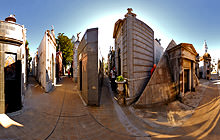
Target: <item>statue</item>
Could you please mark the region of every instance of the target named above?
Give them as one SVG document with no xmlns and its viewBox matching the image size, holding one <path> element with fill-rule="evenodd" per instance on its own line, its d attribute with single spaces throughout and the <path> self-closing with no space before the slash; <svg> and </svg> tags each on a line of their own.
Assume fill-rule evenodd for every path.
<svg viewBox="0 0 220 140">
<path fill-rule="evenodd" d="M 127 8 L 128 14 L 132 14 L 133 9 L 132 8 L 128 8 L 128 10 Z"/>
<path fill-rule="evenodd" d="M 77 41 L 79 41 L 79 36 L 81 32 L 77 33 Z"/>
</svg>

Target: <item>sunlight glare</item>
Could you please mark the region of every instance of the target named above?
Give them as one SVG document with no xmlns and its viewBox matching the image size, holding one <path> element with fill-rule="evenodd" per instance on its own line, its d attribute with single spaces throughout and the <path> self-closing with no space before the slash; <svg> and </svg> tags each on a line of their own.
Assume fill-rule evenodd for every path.
<svg viewBox="0 0 220 140">
<path fill-rule="evenodd" d="M 7 128 L 11 126 L 11 125 L 15 125 L 18 126 L 23 127 L 23 125 L 19 123 L 18 123 L 11 119 L 5 114 L 0 114 L 0 124 L 5 128 Z"/>
<path fill-rule="evenodd" d="M 59 87 L 63 86 L 61 85 L 63 84 L 57 84 L 54 86 Z"/>
</svg>

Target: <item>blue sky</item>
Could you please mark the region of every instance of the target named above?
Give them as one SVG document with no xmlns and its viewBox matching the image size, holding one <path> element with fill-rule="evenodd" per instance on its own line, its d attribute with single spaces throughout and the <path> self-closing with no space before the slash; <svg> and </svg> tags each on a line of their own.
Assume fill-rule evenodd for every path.
<svg viewBox="0 0 220 140">
<path fill-rule="evenodd" d="M 192 43 L 198 52 L 201 53 L 202 51 L 204 40 L 207 40 L 209 50 L 207 51 L 216 56 L 220 54 L 220 20 L 219 16 L 220 12 L 220 1 L 214 0 L 138 0 L 82 0 L 5 0 L 1 2 L 0 15 L 0 20 L 3 20 L 11 14 L 15 14 L 17 19 L 17 23 L 24 25 L 27 29 L 27 38 L 30 45 L 31 53 L 35 52 L 41 41 L 46 30 L 51 29 L 51 25 L 54 26 L 56 34 L 63 33 L 70 37 L 81 31 L 80 37 L 82 37 L 86 29 L 92 27 L 100 27 L 100 34 L 99 44 L 103 56 L 107 55 L 110 46 L 115 45 L 112 37 L 114 24 L 119 18 L 123 18 L 127 12 L 127 8 L 133 8 L 133 12 L 137 14 L 137 18 L 143 21 L 151 27 L 155 32 L 155 38 L 161 38 L 163 47 L 166 48 L 170 40 L 173 39 L 178 43 Z"/>
</svg>

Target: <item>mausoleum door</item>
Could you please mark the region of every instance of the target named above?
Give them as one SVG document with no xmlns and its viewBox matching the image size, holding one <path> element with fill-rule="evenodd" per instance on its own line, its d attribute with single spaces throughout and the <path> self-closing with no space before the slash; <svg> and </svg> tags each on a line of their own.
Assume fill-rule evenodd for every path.
<svg viewBox="0 0 220 140">
<path fill-rule="evenodd" d="M 55 62 L 53 54 L 52 55 L 52 83 L 55 83 L 54 79 L 55 77 L 54 70 L 55 72 Z"/>
<path fill-rule="evenodd" d="M 79 62 L 79 66 L 80 78 L 80 91 L 82 91 L 82 61 Z"/>
<path fill-rule="evenodd" d="M 185 94 L 188 90 L 189 92 L 189 76 L 190 72 L 189 74 L 189 69 L 184 69 L 184 92 Z"/>
<path fill-rule="evenodd" d="M 9 53 L 5 53 L 4 71 L 5 85 L 5 105 L 6 113 L 13 112 L 21 109 L 22 105 L 21 102 L 21 63 L 20 59 L 18 62 L 17 58 L 17 54 Z"/>
<path fill-rule="evenodd" d="M 121 52 L 119 47 L 118 52 L 118 71 L 117 75 L 121 75 Z"/>
</svg>

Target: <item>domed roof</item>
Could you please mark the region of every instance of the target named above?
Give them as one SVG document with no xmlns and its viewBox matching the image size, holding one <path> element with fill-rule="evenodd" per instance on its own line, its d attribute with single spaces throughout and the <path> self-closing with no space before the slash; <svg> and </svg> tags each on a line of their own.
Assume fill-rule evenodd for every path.
<svg viewBox="0 0 220 140">
<path fill-rule="evenodd" d="M 5 19 L 5 21 L 10 22 L 16 22 L 16 20 L 15 15 L 11 15 Z"/>
<path fill-rule="evenodd" d="M 210 57 L 210 54 L 206 52 L 203 56 L 204 57 Z"/>
</svg>

